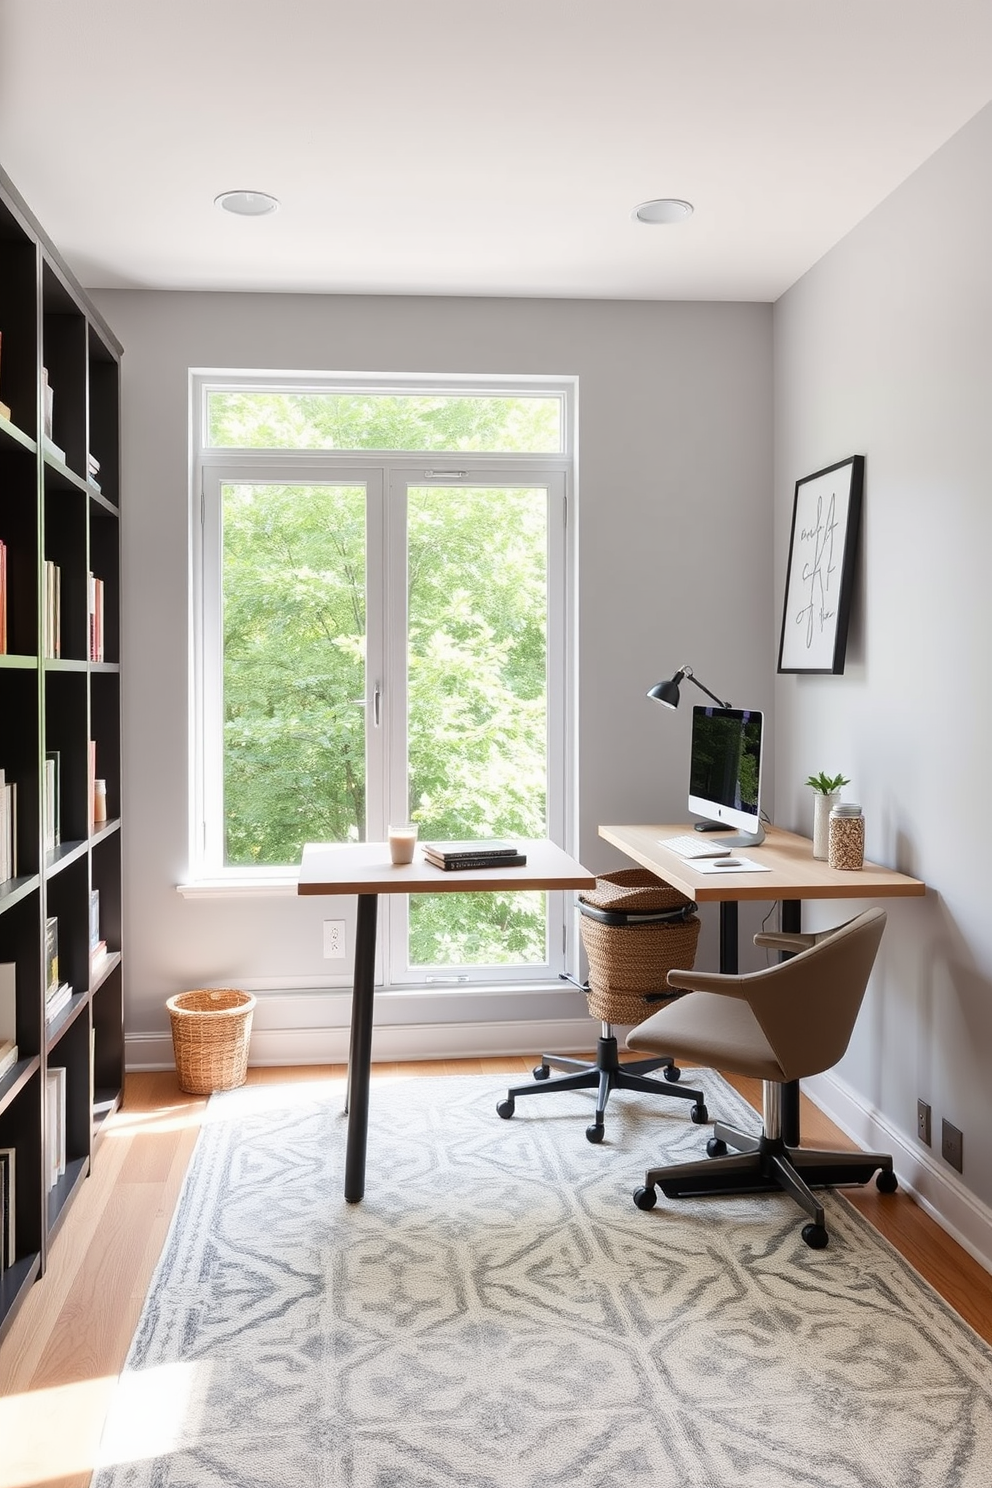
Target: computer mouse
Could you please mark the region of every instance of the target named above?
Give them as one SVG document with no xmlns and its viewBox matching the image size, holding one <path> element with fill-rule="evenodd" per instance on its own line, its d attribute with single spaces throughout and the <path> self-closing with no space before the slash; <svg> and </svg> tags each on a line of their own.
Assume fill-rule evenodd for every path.
<svg viewBox="0 0 992 1488">
<path fill-rule="evenodd" d="M 743 866 L 741 860 L 731 857 L 718 859 L 720 868 L 738 868 Z"/>
</svg>

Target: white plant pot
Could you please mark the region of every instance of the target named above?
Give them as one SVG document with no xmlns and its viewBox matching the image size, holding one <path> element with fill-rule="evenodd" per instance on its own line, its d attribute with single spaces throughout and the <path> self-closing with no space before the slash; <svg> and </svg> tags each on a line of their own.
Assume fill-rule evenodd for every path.
<svg viewBox="0 0 992 1488">
<path fill-rule="evenodd" d="M 813 842 L 813 858 L 827 861 L 829 856 L 829 819 L 832 808 L 841 795 L 839 791 L 827 794 L 817 791 L 814 795 Z"/>
</svg>

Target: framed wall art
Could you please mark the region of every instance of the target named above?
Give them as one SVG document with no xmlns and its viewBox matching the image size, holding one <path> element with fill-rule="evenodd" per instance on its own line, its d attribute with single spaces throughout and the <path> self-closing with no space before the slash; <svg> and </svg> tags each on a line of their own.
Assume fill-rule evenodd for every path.
<svg viewBox="0 0 992 1488">
<path fill-rule="evenodd" d="M 865 456 L 856 455 L 796 481 L 778 666 L 779 673 L 809 673 L 842 674 L 844 669 L 854 573 L 860 529 Z"/>
</svg>

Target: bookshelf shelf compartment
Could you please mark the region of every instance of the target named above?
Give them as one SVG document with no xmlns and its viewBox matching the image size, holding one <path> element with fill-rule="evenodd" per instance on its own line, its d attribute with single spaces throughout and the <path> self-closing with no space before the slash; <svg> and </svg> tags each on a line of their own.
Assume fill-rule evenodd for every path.
<svg viewBox="0 0 992 1488">
<path fill-rule="evenodd" d="M 9 179 L 0 171 L 0 570 L 0 788 L 15 787 L 0 799 L 0 1045 L 12 1063 L 0 1075 L 0 1163 L 14 1169 L 17 1229 L 13 1260 L 0 1248 L 0 1342 L 5 1337 L 32 1284 L 44 1281 L 50 1247 L 91 1167 L 96 1133 L 122 1098 L 124 1072 L 121 831 L 120 416 L 120 346 Z M 94 775 L 106 780 L 111 821 L 94 823 Z M 95 910 L 109 953 L 96 964 L 90 955 Z M 48 1000 L 49 985 L 72 988 L 62 1005 Z M 5 827 L 16 821 L 16 865 Z"/>
</svg>

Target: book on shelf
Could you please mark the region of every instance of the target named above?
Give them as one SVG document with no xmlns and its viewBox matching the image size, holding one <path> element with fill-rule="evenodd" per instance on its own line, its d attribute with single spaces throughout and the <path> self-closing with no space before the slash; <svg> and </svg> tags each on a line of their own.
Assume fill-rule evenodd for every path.
<svg viewBox="0 0 992 1488">
<path fill-rule="evenodd" d="M 49 992 L 46 996 L 45 1016 L 46 1024 L 50 1023 L 68 1006 L 73 994 L 73 989 L 70 983 L 62 983 L 53 991 Z"/>
<path fill-rule="evenodd" d="M 16 996 L 16 962 L 2 962 L 0 966 L 0 1044 L 16 1041 L 17 1035 Z"/>
<path fill-rule="evenodd" d="M 45 930 L 46 980 L 46 995 L 59 987 L 58 921 L 57 917 L 47 917 Z"/>
<path fill-rule="evenodd" d="M 66 1069 L 61 1066 L 50 1066 L 47 1071 L 47 1115 L 46 1130 L 48 1181 L 49 1190 L 66 1171 Z"/>
<path fill-rule="evenodd" d="M 96 887 L 90 890 L 89 903 L 89 948 L 92 955 L 100 941 L 100 891 Z"/>
<path fill-rule="evenodd" d="M 46 752 L 44 764 L 44 804 L 43 815 L 45 852 L 51 852 L 60 845 L 60 791 L 61 785 L 60 772 L 60 751 L 52 750 Z"/>
<path fill-rule="evenodd" d="M 89 572 L 88 577 L 88 612 L 89 658 L 91 662 L 102 662 L 104 658 L 104 581 Z"/>
<path fill-rule="evenodd" d="M 97 765 L 96 754 L 97 748 L 95 740 L 89 740 L 88 744 L 87 759 L 87 788 L 89 832 L 92 833 L 96 824 L 96 771 Z"/>
<path fill-rule="evenodd" d="M 0 1041 L 0 1078 L 4 1077 L 17 1064 L 19 1055 L 18 1046 L 12 1039 Z"/>
<path fill-rule="evenodd" d="M 447 861 L 484 855 L 491 857 L 510 857 L 520 854 L 519 845 L 504 839 L 470 839 L 468 840 L 438 841 L 423 843 L 423 850 Z"/>
<path fill-rule="evenodd" d="M 4 770 L 0 769 L 0 882 L 4 882 L 17 876 L 18 857 L 17 844 L 17 789 L 15 783 L 6 781 Z"/>
<path fill-rule="evenodd" d="M 49 381 L 49 375 L 47 367 L 42 367 L 43 414 L 43 432 L 46 439 L 51 439 L 53 431 L 54 392 Z"/>
<path fill-rule="evenodd" d="M 48 659 L 58 659 L 61 654 L 60 618 L 61 614 L 61 570 L 52 560 L 46 560 L 44 566 L 43 649 L 43 656 Z"/>
<path fill-rule="evenodd" d="M 3 1222 L 0 1226 L 0 1249 L 2 1253 L 0 1260 L 0 1268 L 6 1269 L 12 1265 L 16 1259 L 16 1148 L 3 1146 L 0 1150 L 0 1206 L 3 1212 Z"/>
</svg>

